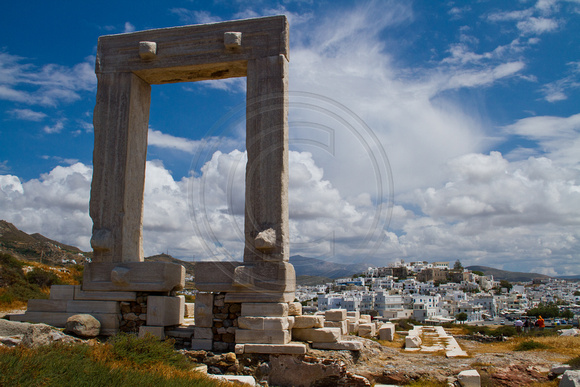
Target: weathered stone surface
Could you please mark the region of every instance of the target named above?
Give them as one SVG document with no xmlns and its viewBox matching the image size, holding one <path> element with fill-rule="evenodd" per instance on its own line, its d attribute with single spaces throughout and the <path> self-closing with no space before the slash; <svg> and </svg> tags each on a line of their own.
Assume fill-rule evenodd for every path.
<svg viewBox="0 0 580 387">
<path fill-rule="evenodd" d="M 405 342 L 405 348 L 408 349 L 414 349 L 421 348 L 421 344 L 422 342 L 420 337 L 418 336 L 407 336 Z"/>
<path fill-rule="evenodd" d="M 364 315 L 360 315 L 360 317 L 359 324 L 370 323 L 372 322 L 372 317 L 369 315 L 362 314 Z"/>
<path fill-rule="evenodd" d="M 342 321 L 346 319 L 347 315 L 347 311 L 344 309 L 331 309 L 333 310 L 329 310 L 325 311 L 325 315 L 324 316 L 326 321 Z"/>
<path fill-rule="evenodd" d="M 213 306 L 214 298 L 213 294 L 209 293 L 198 293 L 196 297 L 195 304 L 195 311 L 194 313 L 195 325 L 199 327 L 211 327 L 213 323 Z"/>
<path fill-rule="evenodd" d="M 235 342 L 241 344 L 249 343 L 254 344 L 285 344 L 289 343 L 291 338 L 289 330 L 264 330 L 260 331 L 256 330 L 252 330 L 236 329 L 235 338 Z"/>
<path fill-rule="evenodd" d="M 184 296 L 167 297 L 161 296 L 147 296 L 147 325 L 152 326 L 165 326 L 180 325 L 184 320 L 184 308 L 185 300 Z"/>
<path fill-rule="evenodd" d="M 580 385 L 580 371 L 576 370 L 569 370 L 565 371 L 559 384 L 559 387 L 579 387 Z"/>
<path fill-rule="evenodd" d="M 184 306 L 185 307 L 184 312 L 184 317 L 188 318 L 189 317 L 194 317 L 195 311 L 195 303 L 188 303 L 186 302 Z"/>
<path fill-rule="evenodd" d="M 28 329 L 31 324 L 27 322 L 12 321 L 0 319 L 0 336 L 9 336 L 24 335 Z"/>
<path fill-rule="evenodd" d="M 358 311 L 347 311 L 347 318 L 349 319 L 353 319 L 353 321 L 358 321 L 360 318 L 360 312 Z"/>
<path fill-rule="evenodd" d="M 295 316 L 294 324 L 293 328 L 320 328 L 324 327 L 324 317 L 317 315 L 304 315 L 300 316 Z"/>
<path fill-rule="evenodd" d="M 77 301 L 87 300 L 106 301 L 114 301 L 135 302 L 137 293 L 133 291 L 129 292 L 105 291 L 90 291 L 82 290 L 80 285 L 76 285 L 74 288 L 74 300 Z"/>
<path fill-rule="evenodd" d="M 383 324 L 379 330 L 379 339 L 381 340 L 392 341 L 394 340 L 395 330 L 395 325 L 391 323 L 385 323 L 387 324 Z"/>
<path fill-rule="evenodd" d="M 195 339 L 212 340 L 213 338 L 213 332 L 212 328 L 206 327 L 196 327 L 198 326 L 194 327 L 194 331 L 193 338 Z"/>
<path fill-rule="evenodd" d="M 302 315 L 302 304 L 299 302 L 290 302 L 289 305 L 289 316 L 298 316 Z"/>
<path fill-rule="evenodd" d="M 268 317 L 288 317 L 288 303 L 243 303 L 241 310 L 241 316 L 245 317 L 248 316 L 257 317 L 255 316 Z"/>
<path fill-rule="evenodd" d="M 480 387 L 481 385 L 481 379 L 479 373 L 475 370 L 464 370 L 466 371 L 461 371 L 458 375 L 458 380 L 461 386 L 464 387 Z"/>
<path fill-rule="evenodd" d="M 256 382 L 253 376 L 237 375 L 220 375 L 208 374 L 208 377 L 225 383 L 246 386 L 254 387 L 260 386 Z"/>
<path fill-rule="evenodd" d="M 248 354 L 305 354 L 307 349 L 305 344 L 299 343 L 289 343 L 287 344 L 240 344 L 236 345 L 236 353 L 239 354 L 245 353 Z"/>
<path fill-rule="evenodd" d="M 191 342 L 191 349 L 196 350 L 202 350 L 211 351 L 213 348 L 213 340 L 203 339 L 192 339 Z"/>
<path fill-rule="evenodd" d="M 65 299 L 29 299 L 27 305 L 27 311 L 34 312 L 67 312 L 67 304 L 69 300 Z"/>
<path fill-rule="evenodd" d="M 242 329 L 257 330 L 288 330 L 290 325 L 288 317 L 238 317 L 238 327 Z"/>
<path fill-rule="evenodd" d="M 307 329 L 295 328 L 292 331 L 292 336 L 294 340 L 305 341 L 309 341 L 321 343 L 327 343 L 338 342 L 341 338 L 341 328 L 311 328 Z"/>
<path fill-rule="evenodd" d="M 92 291 L 135 291 L 164 292 L 182 289 L 185 283 L 185 268 L 181 265 L 173 263 L 163 262 L 95 262 L 85 265 L 82 289 Z"/>
<path fill-rule="evenodd" d="M 165 338 L 165 331 L 164 327 L 152 326 L 144 326 L 144 325 L 139 327 L 139 330 L 138 337 L 142 338 L 148 335 L 155 337 L 160 340 L 164 340 Z"/>
<path fill-rule="evenodd" d="M 64 332 L 67 333 L 72 333 L 80 337 L 86 338 L 95 337 L 100 334 L 101 326 L 100 322 L 94 317 L 89 314 L 77 314 L 68 318 L 66 322 Z"/>
<path fill-rule="evenodd" d="M 74 297 L 75 285 L 52 285 L 50 291 L 50 300 L 72 300 Z"/>
<path fill-rule="evenodd" d="M 31 324 L 27 329 L 23 336 L 21 343 L 23 345 L 30 348 L 36 348 L 48 345 L 54 342 L 71 342 L 75 340 L 71 337 L 66 335 L 54 329 L 50 326 L 45 324 Z"/>
<path fill-rule="evenodd" d="M 38 323 L 43 322 L 52 326 L 64 328 L 66 324 L 67 319 L 78 313 L 47 312 L 26 312 L 25 314 L 19 315 L 11 315 L 10 317 L 11 321 L 24 321 Z M 93 314 L 92 316 L 96 318 L 101 324 L 101 335 L 111 335 L 117 333 L 119 328 L 120 316 L 119 314 Z"/>
<path fill-rule="evenodd" d="M 358 334 L 359 326 L 359 322 L 357 321 L 353 321 L 347 320 L 347 325 L 348 333 L 357 334 Z"/>
<path fill-rule="evenodd" d="M 363 349 L 363 344 L 358 341 L 351 340 L 349 341 L 339 341 L 335 343 L 312 343 L 312 347 L 316 349 L 333 350 L 344 350 L 359 351 Z"/>
<path fill-rule="evenodd" d="M 69 300 L 67 303 L 66 312 L 84 314 L 82 313 L 93 314 L 111 314 L 120 313 L 120 304 L 115 301 L 83 301 Z"/>
<path fill-rule="evenodd" d="M 358 335 L 362 337 L 370 338 L 374 338 L 376 335 L 376 328 L 375 324 L 369 323 L 365 323 L 363 324 L 359 324 L 358 331 Z"/>
<path fill-rule="evenodd" d="M 324 327 L 333 328 L 340 328 L 341 330 L 341 334 L 344 335 L 348 334 L 348 329 L 347 322 L 348 321 L 345 320 L 341 321 L 325 321 L 324 323 Z"/>
</svg>

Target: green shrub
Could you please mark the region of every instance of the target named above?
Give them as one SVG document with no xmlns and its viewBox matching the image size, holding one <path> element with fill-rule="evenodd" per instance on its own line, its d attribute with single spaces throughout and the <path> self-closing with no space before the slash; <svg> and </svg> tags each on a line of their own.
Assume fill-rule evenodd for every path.
<svg viewBox="0 0 580 387">
<path fill-rule="evenodd" d="M 567 361 L 566 364 L 570 365 L 573 369 L 577 370 L 580 369 L 580 356 L 577 356 Z"/>
<path fill-rule="evenodd" d="M 24 264 L 20 261 L 11 255 L 4 253 L 0 253 L 0 266 L 8 267 L 11 268 L 16 269 L 21 268 Z"/>
<path fill-rule="evenodd" d="M 29 272 L 26 276 L 27 281 L 31 284 L 36 285 L 40 287 L 49 287 L 53 285 L 60 284 L 61 282 L 57 275 L 55 273 L 38 268 L 35 268 Z"/>
<path fill-rule="evenodd" d="M 517 351 L 526 351 L 538 349 L 543 349 L 550 348 L 550 347 L 542 343 L 532 340 L 529 340 L 522 342 L 515 347 L 514 350 Z"/>
<path fill-rule="evenodd" d="M 500 326 L 493 330 L 490 330 L 489 334 L 493 336 L 502 336 L 511 337 L 516 335 L 517 333 L 516 328 L 512 326 L 504 325 L 506 326 Z"/>
</svg>

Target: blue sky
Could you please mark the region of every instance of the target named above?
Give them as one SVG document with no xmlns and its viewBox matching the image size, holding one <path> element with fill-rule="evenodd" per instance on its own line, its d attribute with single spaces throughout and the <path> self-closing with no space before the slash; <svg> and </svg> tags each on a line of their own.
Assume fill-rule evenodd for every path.
<svg viewBox="0 0 580 387">
<path fill-rule="evenodd" d="M 290 189 L 291 253 L 341 262 L 366 262 L 381 266 L 397 260 L 452 261 L 557 275 L 580 274 L 580 0 L 438 2 L 434 1 L 388 1 L 361 2 L 289 1 L 196 1 L 136 2 L 88 1 L 60 5 L 39 1 L 4 4 L 0 23 L 0 217 L 31 233 L 35 232 L 88 250 L 92 223 L 88 214 L 93 142 L 92 114 L 96 91 L 94 65 L 98 36 L 150 29 L 282 14 L 290 20 Z M 245 79 L 153 86 L 152 93 L 144 219 L 145 255 L 166 252 L 185 259 L 240 259 L 242 253 Z"/>
</svg>

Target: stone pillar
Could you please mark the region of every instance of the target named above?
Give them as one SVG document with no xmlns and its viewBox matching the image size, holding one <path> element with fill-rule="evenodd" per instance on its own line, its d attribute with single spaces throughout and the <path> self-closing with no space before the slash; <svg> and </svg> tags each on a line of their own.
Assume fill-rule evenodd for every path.
<svg viewBox="0 0 580 387">
<path fill-rule="evenodd" d="M 143 262 L 142 232 L 143 200 L 150 100 L 150 85 L 132 73 L 98 73 L 98 85 L 96 103 L 94 114 L 94 128 L 95 142 L 93 156 L 93 176 L 91 188 L 90 215 L 94 223 L 91 244 L 94 250 L 93 262 Z"/>
<path fill-rule="evenodd" d="M 289 261 L 288 198 L 288 61 L 284 54 L 248 60 L 247 81 L 246 143 L 248 158 L 246 169 L 245 221 L 245 238 L 244 263 L 254 263 L 267 261 L 284 262 Z"/>
</svg>

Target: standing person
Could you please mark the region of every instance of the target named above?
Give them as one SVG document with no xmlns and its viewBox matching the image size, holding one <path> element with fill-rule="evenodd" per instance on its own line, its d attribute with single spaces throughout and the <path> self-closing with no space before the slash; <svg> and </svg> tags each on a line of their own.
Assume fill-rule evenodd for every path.
<svg viewBox="0 0 580 387">
<path fill-rule="evenodd" d="M 543 316 L 539 316 L 537 321 L 538 325 L 538 328 L 539 326 L 540 330 L 543 330 L 545 327 L 545 322 L 543 318 L 541 317 Z"/>
<path fill-rule="evenodd" d="M 526 333 L 530 331 L 530 322 L 528 318 L 525 318 L 523 326 L 525 334 Z"/>
<path fill-rule="evenodd" d="M 516 330 L 518 334 L 522 332 L 522 328 L 524 324 L 522 320 L 518 318 L 515 322 L 514 324 L 516 328 Z"/>
</svg>

